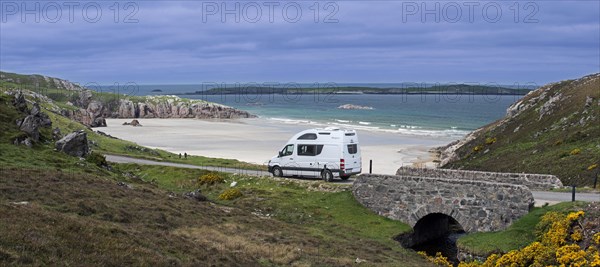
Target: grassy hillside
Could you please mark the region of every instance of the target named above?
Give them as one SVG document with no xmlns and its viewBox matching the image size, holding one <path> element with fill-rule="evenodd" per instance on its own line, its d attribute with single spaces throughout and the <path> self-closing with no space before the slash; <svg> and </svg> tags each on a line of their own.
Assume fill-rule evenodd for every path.
<svg viewBox="0 0 600 267">
<path fill-rule="evenodd" d="M 592 185 L 594 177 L 598 172 L 600 161 L 600 73 L 575 80 L 564 81 L 547 85 L 530 93 L 510 108 L 507 117 L 477 130 L 456 149 L 450 148 L 442 153 L 442 158 L 450 161 L 442 167 L 447 168 L 509 172 L 543 173 L 557 175 L 565 185 Z"/>
<path fill-rule="evenodd" d="M 208 174 L 205 170 L 181 169 L 168 167 L 112 164 L 110 168 L 99 166 L 92 156 L 82 160 L 53 150 L 50 129 L 43 129 L 40 140 L 31 147 L 12 145 L 12 139 L 21 134 L 14 121 L 24 115 L 12 106 L 13 97 L 0 92 L 0 217 L 0 265 L 154 265 L 251 266 L 347 266 L 361 262 L 367 266 L 427 266 L 426 262 L 413 251 L 401 248 L 392 237 L 410 229 L 406 224 L 376 215 L 360 205 L 353 198 L 346 185 L 329 184 L 319 180 L 294 182 L 268 177 L 259 178 L 232 174 L 211 174 L 219 178 L 215 185 L 201 184 L 199 177 Z M 138 146 L 132 143 L 96 134 L 80 124 L 44 109 L 63 134 L 80 129 L 87 131 L 93 151 L 121 152 L 144 157 L 167 158 L 175 155 Z M 235 188 L 241 193 L 236 199 L 228 200 L 219 198 L 234 180 L 237 184 Z M 200 189 L 209 201 L 199 201 L 183 194 Z M 51 103 L 41 103 L 44 108 L 52 109 Z M 128 151 L 127 146 L 137 146 L 133 151 Z M 215 160 L 196 158 L 196 161 Z M 223 165 L 229 161 L 217 160 Z"/>
</svg>

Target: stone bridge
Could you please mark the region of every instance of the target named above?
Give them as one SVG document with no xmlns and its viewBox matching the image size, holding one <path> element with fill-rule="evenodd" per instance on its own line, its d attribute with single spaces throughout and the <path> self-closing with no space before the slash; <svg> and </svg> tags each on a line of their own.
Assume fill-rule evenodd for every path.
<svg viewBox="0 0 600 267">
<path fill-rule="evenodd" d="M 467 232 L 496 231 L 504 229 L 520 217 L 528 213 L 534 202 L 533 194 L 526 186 L 503 183 L 465 179 L 451 179 L 393 175 L 380 175 L 364 174 L 357 177 L 352 188 L 353 194 L 357 201 L 380 215 L 409 224 L 414 230 L 413 240 L 408 244 L 415 244 L 429 240 L 447 232 L 453 227 L 457 227 Z"/>
<path fill-rule="evenodd" d="M 523 185 L 527 186 L 530 190 L 538 190 L 543 191 L 562 187 L 563 186 L 560 180 L 555 175 L 541 174 L 517 173 L 486 172 L 482 171 L 459 170 L 451 169 L 427 168 L 401 167 L 397 170 L 396 175 L 423 177 L 455 179 L 493 182 Z"/>
</svg>

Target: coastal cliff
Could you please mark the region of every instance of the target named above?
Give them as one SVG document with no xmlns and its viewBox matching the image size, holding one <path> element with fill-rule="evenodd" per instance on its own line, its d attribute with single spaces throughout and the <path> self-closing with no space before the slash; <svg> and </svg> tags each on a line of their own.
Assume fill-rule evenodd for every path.
<svg viewBox="0 0 600 267">
<path fill-rule="evenodd" d="M 256 116 L 244 111 L 220 104 L 199 100 L 182 99 L 176 96 L 127 96 L 110 93 L 93 91 L 66 80 L 40 75 L 24 75 L 0 72 L 0 86 L 9 90 L 25 89 L 46 96 L 59 104 L 60 108 L 58 112 L 62 115 L 75 120 L 89 127 L 101 127 L 106 126 L 105 118 L 186 118 L 209 119 L 224 119 L 251 118 Z"/>
<path fill-rule="evenodd" d="M 442 168 L 448 168 L 508 172 L 543 173 L 557 175 L 565 185 L 591 185 L 599 171 L 600 159 L 600 74 L 594 74 L 577 79 L 548 84 L 533 91 L 509 107 L 505 117 L 495 122 L 477 129 L 460 140 L 438 149 Z"/>
</svg>

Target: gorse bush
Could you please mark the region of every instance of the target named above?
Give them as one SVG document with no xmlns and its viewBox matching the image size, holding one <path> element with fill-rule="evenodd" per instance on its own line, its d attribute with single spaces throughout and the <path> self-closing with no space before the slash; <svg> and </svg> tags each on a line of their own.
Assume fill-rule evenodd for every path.
<svg viewBox="0 0 600 267">
<path fill-rule="evenodd" d="M 224 191 L 224 192 L 219 195 L 219 199 L 224 200 L 232 200 L 238 198 L 242 196 L 242 192 L 239 189 L 235 188 L 231 188 Z"/>
<path fill-rule="evenodd" d="M 576 155 L 581 153 L 581 149 L 577 148 L 573 149 L 570 153 L 570 155 Z"/>
<path fill-rule="evenodd" d="M 513 250 L 502 255 L 494 254 L 490 255 L 484 262 L 463 262 L 459 263 L 458 267 L 490 267 L 513 266 L 579 266 L 600 267 L 600 256 L 599 252 L 600 242 L 600 233 L 596 233 L 592 238 L 592 243 L 586 248 L 580 247 L 583 239 L 583 233 L 581 222 L 585 215 L 584 211 L 576 211 L 566 215 L 555 212 L 549 212 L 544 215 L 536 226 L 536 233 L 538 240 L 518 250 Z M 423 253 L 418 254 L 423 255 L 431 262 L 441 266 L 452 266 L 447 263 L 447 259 L 439 254 L 434 257 L 427 256 Z"/>
<path fill-rule="evenodd" d="M 449 262 L 447 258 L 443 256 L 442 255 L 440 252 L 437 252 L 435 257 L 428 256 L 424 251 L 419 251 L 418 254 L 424 257 L 429 261 L 439 266 L 449 267 L 453 267 L 453 265 Z"/>
<path fill-rule="evenodd" d="M 220 175 L 217 173 L 212 172 L 203 175 L 198 178 L 198 183 L 201 185 L 210 185 L 214 184 L 223 183 L 224 182 L 224 178 Z"/>
</svg>

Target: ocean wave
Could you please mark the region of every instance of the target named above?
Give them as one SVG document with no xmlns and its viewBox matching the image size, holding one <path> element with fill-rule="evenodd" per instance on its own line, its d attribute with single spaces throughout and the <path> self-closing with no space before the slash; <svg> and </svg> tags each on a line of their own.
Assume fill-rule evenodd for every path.
<svg viewBox="0 0 600 267">
<path fill-rule="evenodd" d="M 471 131 L 463 130 L 458 130 L 457 127 L 452 127 L 448 129 L 425 129 L 421 126 L 407 125 L 402 125 L 394 127 L 390 125 L 391 128 L 385 127 L 381 127 L 363 122 L 354 123 L 348 120 L 341 120 L 335 119 L 334 122 L 322 122 L 298 119 L 278 118 L 267 118 L 268 120 L 288 124 L 305 125 L 309 125 L 312 127 L 325 127 L 334 126 L 342 128 L 376 132 L 383 132 L 409 136 L 418 136 L 440 138 L 453 138 L 460 139 L 466 135 Z"/>
<path fill-rule="evenodd" d="M 358 123 L 362 125 L 370 125 L 373 123 L 369 122 L 365 122 L 359 121 Z"/>
<path fill-rule="evenodd" d="M 286 123 L 287 124 L 319 124 L 318 122 L 309 120 L 294 119 L 282 118 L 277 118 L 273 117 L 271 118 L 267 118 L 268 120 Z"/>
</svg>

